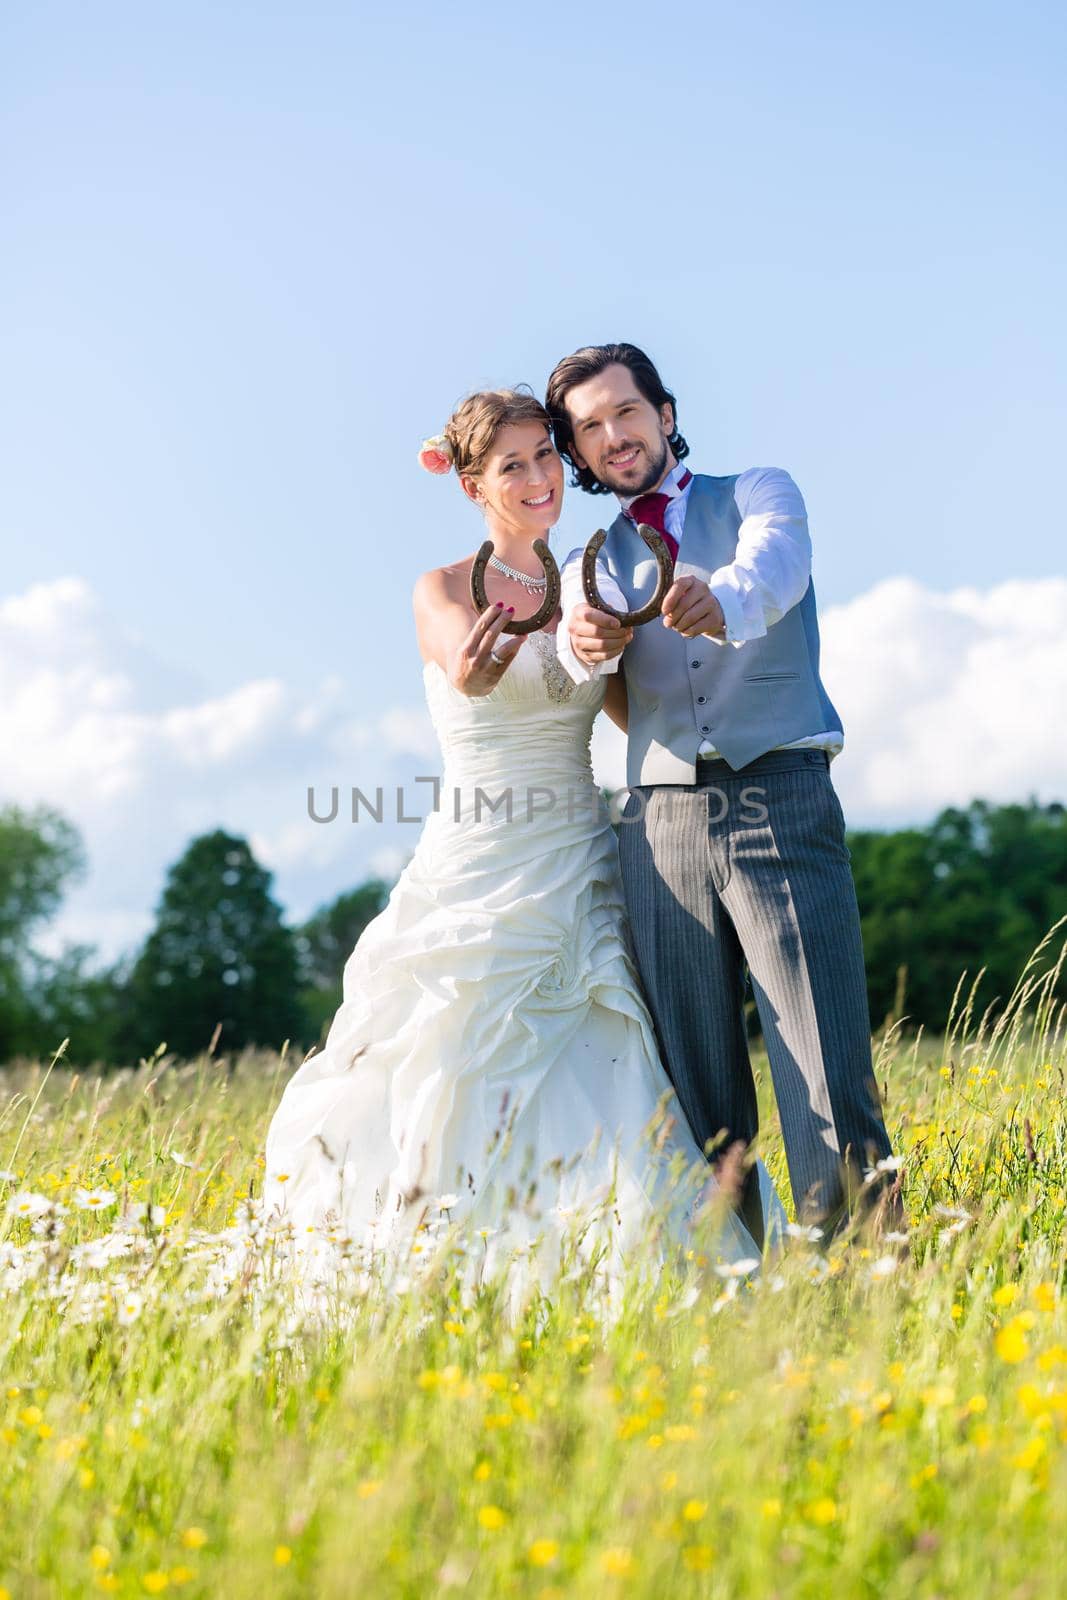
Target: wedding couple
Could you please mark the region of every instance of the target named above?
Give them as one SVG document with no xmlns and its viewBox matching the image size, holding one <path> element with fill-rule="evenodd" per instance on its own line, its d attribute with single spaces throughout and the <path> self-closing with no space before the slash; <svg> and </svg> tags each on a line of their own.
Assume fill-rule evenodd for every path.
<svg viewBox="0 0 1067 1600">
<path fill-rule="evenodd" d="M 843 729 L 819 676 L 819 640 L 805 504 L 788 474 L 771 468 L 718 477 L 690 473 L 673 397 L 640 349 L 623 344 L 583 348 L 557 364 L 543 406 L 528 391 L 483 391 L 466 398 L 419 458 L 432 472 L 453 472 L 493 543 L 481 615 L 471 601 L 472 554 L 423 574 L 414 588 L 414 613 L 429 708 L 442 750 L 445 803 L 431 814 L 383 912 L 366 928 L 344 968 L 343 1000 L 323 1045 L 289 1082 L 268 1131 L 265 1198 L 302 1230 L 334 1225 L 358 1239 L 385 1237 L 435 1213 L 528 1239 L 599 1202 L 622 1255 L 641 1241 L 681 1169 L 700 1176 L 702 1201 L 724 1180 L 718 1250 L 728 1262 L 754 1257 L 785 1216 L 763 1161 L 752 1160 L 758 1113 L 743 1011 L 747 966 L 769 1058 L 798 1220 L 829 1232 L 886 1188 L 863 1178 L 891 1153 L 874 1080 L 860 926 L 842 815 L 828 769 Z M 583 598 L 580 548 L 562 564 L 561 605 L 538 632 L 507 634 L 505 623 L 534 614 L 546 590 L 535 546 L 560 519 L 566 463 L 586 493 L 616 497 L 617 510 L 598 558 L 598 593 L 614 611 L 635 611 L 654 594 L 658 568 L 636 525 L 656 527 L 676 559 L 661 615 L 631 628 Z M 588 755 L 592 725 L 602 709 L 628 734 L 628 798 L 616 836 L 599 798 Z M 674 1209 L 669 1226 L 683 1242 L 691 1211 Z M 523 804 L 530 784 L 554 803 Z"/>
</svg>

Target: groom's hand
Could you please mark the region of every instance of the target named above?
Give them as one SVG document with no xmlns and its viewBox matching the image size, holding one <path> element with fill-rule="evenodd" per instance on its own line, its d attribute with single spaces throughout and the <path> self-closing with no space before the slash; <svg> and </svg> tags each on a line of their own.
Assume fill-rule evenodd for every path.
<svg viewBox="0 0 1067 1600">
<path fill-rule="evenodd" d="M 704 581 L 692 575 L 679 578 L 672 584 L 664 598 L 661 615 L 664 625 L 678 632 L 686 639 L 704 635 L 716 638 L 725 638 L 725 619 L 721 606 Z"/>
<path fill-rule="evenodd" d="M 586 603 L 575 606 L 570 619 L 569 637 L 573 651 L 588 667 L 618 657 L 633 637 L 633 629 L 623 627 L 617 618 Z"/>
</svg>

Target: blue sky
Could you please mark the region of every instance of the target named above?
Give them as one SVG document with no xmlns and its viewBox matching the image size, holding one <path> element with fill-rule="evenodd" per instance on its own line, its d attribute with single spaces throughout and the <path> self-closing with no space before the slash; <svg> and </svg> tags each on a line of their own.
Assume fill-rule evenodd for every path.
<svg viewBox="0 0 1067 1600">
<path fill-rule="evenodd" d="M 787 466 L 809 502 L 820 607 L 850 604 L 888 579 L 908 578 L 929 593 L 1053 579 L 1063 570 L 1057 463 L 1065 432 L 1063 11 L 1051 5 L 678 5 L 402 6 L 101 4 L 6 8 L 0 21 L 0 534 L 5 558 L 0 598 L 73 577 L 88 587 L 104 626 L 135 653 L 135 699 L 142 714 L 228 695 L 240 684 L 274 678 L 313 701 L 322 680 L 336 677 L 353 720 L 421 700 L 409 596 L 417 573 L 476 546 L 481 529 L 453 483 L 419 473 L 414 451 L 467 389 L 523 379 L 540 389 L 555 358 L 584 342 L 626 337 L 648 348 L 674 389 L 698 471 Z M 557 540 L 566 551 L 598 526 L 601 505 L 572 491 Z M 217 811 L 240 821 L 221 786 Z"/>
</svg>

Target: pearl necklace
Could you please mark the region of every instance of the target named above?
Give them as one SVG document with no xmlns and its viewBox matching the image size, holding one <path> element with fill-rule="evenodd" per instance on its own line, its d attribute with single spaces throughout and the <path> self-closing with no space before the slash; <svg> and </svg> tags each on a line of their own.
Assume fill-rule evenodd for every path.
<svg viewBox="0 0 1067 1600">
<path fill-rule="evenodd" d="M 547 578 L 543 576 L 535 578 L 512 567 L 493 554 L 489 558 L 489 565 L 501 572 L 508 578 L 520 583 L 531 593 L 545 589 L 547 585 Z"/>
</svg>

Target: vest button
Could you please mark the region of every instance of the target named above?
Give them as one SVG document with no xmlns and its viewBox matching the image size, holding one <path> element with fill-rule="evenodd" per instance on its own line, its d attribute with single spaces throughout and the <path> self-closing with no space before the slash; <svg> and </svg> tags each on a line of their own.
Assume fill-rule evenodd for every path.
<svg viewBox="0 0 1067 1600">
<path fill-rule="evenodd" d="M 702 663 L 699 660 L 691 660 L 691 669 L 698 669 Z"/>
<path fill-rule="evenodd" d="M 700 730 L 704 733 L 710 733 L 710 727 L 707 725 L 702 725 Z"/>
<path fill-rule="evenodd" d="M 697 695 L 697 703 L 703 704 L 706 703 L 706 695 Z"/>
</svg>

